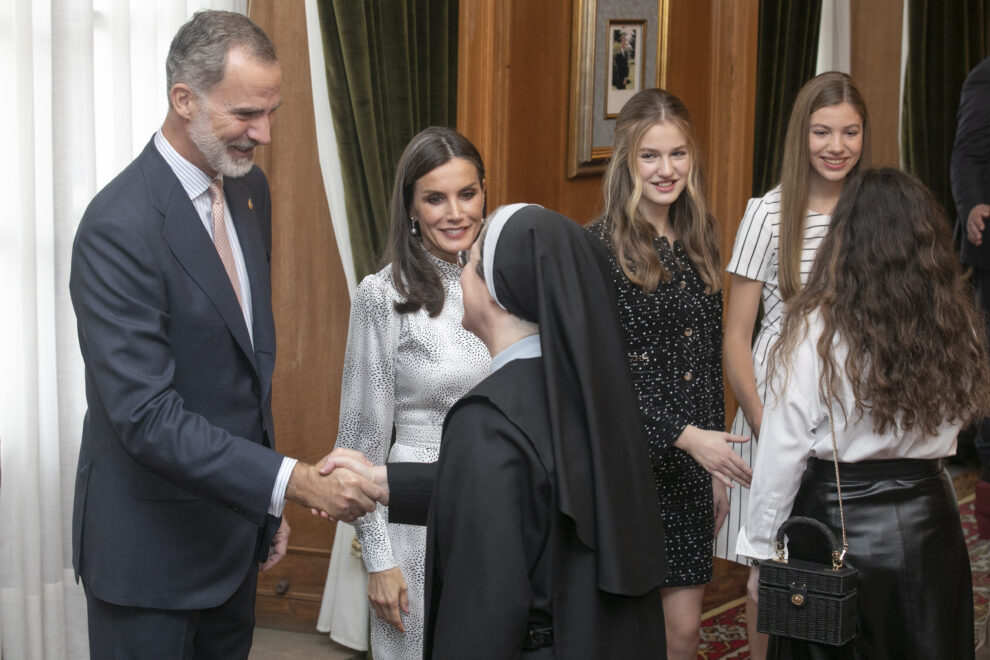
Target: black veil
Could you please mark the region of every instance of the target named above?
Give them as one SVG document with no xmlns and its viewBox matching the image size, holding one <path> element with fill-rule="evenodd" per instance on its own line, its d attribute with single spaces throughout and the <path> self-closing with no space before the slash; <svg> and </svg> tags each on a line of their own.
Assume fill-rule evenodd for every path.
<svg viewBox="0 0 990 660">
<path fill-rule="evenodd" d="M 661 585 L 666 569 L 662 528 L 655 485 L 636 396 L 628 370 L 607 256 L 600 242 L 574 222 L 557 213 L 535 205 L 514 205 L 496 210 L 490 219 L 483 249 L 484 275 L 495 300 L 511 314 L 539 324 L 545 373 L 560 511 L 575 522 L 577 537 L 596 554 L 598 588 L 608 593 L 637 597 Z"/>
</svg>

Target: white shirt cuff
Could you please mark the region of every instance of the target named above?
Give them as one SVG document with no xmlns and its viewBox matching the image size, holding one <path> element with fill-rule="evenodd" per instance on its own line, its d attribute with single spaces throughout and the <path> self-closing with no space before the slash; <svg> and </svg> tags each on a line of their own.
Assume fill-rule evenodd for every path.
<svg viewBox="0 0 990 660">
<path fill-rule="evenodd" d="M 285 504 L 285 493 L 289 479 L 293 469 L 297 462 L 296 458 L 284 457 L 272 492 L 268 514 L 279 518 L 283 512 Z"/>
</svg>

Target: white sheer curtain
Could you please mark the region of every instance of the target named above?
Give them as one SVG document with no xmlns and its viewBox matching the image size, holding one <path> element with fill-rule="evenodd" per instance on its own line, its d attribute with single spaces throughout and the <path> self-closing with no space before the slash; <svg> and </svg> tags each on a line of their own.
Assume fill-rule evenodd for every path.
<svg viewBox="0 0 990 660">
<path fill-rule="evenodd" d="M 821 12 L 819 42 L 817 60 L 816 75 L 828 71 L 839 71 L 851 74 L 851 39 L 850 16 L 850 0 L 823 0 Z"/>
<path fill-rule="evenodd" d="M 197 8 L 209 7 L 246 11 L 248 0 L 181 1 L 177 0 L 0 0 L 0 81 L 7 93 L 0 112 L 7 150 L 2 159 L 5 208 L 0 223 L 0 493 L 0 655 L 11 660 L 87 658 L 85 600 L 73 577 L 71 565 L 71 512 L 76 461 L 85 402 L 82 368 L 68 293 L 69 254 L 76 226 L 90 198 L 140 151 L 164 118 L 166 107 L 164 61 L 172 35 Z"/>
</svg>

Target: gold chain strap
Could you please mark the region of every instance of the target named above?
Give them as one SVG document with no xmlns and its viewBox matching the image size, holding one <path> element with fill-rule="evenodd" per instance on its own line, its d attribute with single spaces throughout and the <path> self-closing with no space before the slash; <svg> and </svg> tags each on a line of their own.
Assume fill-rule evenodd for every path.
<svg viewBox="0 0 990 660">
<path fill-rule="evenodd" d="M 844 558 L 848 550 L 848 544 L 847 540 L 839 472 L 837 445 L 834 424 L 834 417 L 832 409 L 832 397 L 830 389 L 826 383 L 826 393 L 828 397 L 828 404 L 830 428 L 833 450 L 833 461 L 835 469 L 835 475 L 838 494 L 842 537 L 842 548 L 841 552 L 832 551 L 833 570 L 841 570 Z"/>
</svg>

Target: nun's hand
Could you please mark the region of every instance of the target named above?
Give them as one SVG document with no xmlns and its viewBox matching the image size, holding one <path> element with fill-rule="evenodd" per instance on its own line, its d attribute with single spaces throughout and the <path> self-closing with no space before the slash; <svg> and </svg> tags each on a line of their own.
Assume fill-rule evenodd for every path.
<svg viewBox="0 0 990 660">
<path fill-rule="evenodd" d="M 748 442 L 748 438 L 721 431 L 712 431 L 700 429 L 694 426 L 688 425 L 675 442 L 675 446 L 687 452 L 712 475 L 728 487 L 733 487 L 735 481 L 749 488 L 752 470 L 746 463 L 731 447 L 728 442 Z"/>
<path fill-rule="evenodd" d="M 386 570 L 369 574 L 368 591 L 368 597 L 375 612 L 378 616 L 401 632 L 405 632 L 401 617 L 401 613 L 409 613 L 408 594 L 407 586 L 401 571 L 397 566 Z"/>
</svg>

